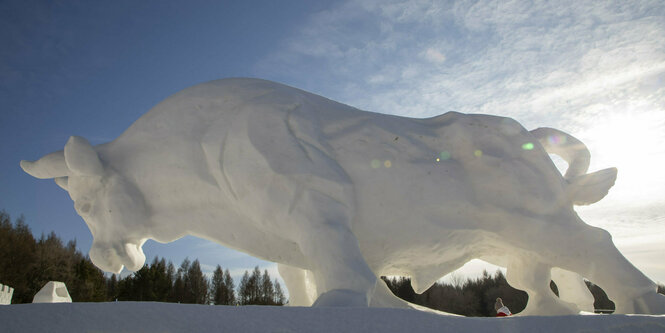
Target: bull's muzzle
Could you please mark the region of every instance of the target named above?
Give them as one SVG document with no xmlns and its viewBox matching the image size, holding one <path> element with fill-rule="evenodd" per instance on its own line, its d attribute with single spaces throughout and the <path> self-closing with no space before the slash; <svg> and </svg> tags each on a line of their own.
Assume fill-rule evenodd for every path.
<svg viewBox="0 0 665 333">
<path fill-rule="evenodd" d="M 136 271 L 142 268 L 146 260 L 145 255 L 142 249 L 142 244 L 138 244 L 130 242 L 124 242 L 113 245 L 107 246 L 93 244 L 89 254 L 91 260 L 96 266 L 105 271 L 119 274 L 125 266 L 129 270 Z"/>
</svg>

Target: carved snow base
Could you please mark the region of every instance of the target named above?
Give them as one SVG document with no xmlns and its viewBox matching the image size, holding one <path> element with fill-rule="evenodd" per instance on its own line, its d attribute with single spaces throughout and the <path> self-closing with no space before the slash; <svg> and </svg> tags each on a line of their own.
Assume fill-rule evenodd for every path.
<svg viewBox="0 0 665 333">
<path fill-rule="evenodd" d="M 0 305 L 7 305 L 11 304 L 11 300 L 13 295 L 14 290 L 15 289 L 8 286 L 1 284 L 0 285 Z"/>
<path fill-rule="evenodd" d="M 71 303 L 72 300 L 64 283 L 57 281 L 49 281 L 34 297 L 32 303 Z"/>
</svg>

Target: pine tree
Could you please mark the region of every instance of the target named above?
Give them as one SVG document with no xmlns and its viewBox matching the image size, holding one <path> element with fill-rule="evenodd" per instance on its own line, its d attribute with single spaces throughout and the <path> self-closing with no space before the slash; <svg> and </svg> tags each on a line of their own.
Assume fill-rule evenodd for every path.
<svg viewBox="0 0 665 333">
<path fill-rule="evenodd" d="M 35 281 L 32 267 L 37 257 L 35 240 L 29 228 L 21 215 L 13 225 L 9 216 L 4 210 L 0 212 L 0 222 L 2 233 L 0 240 L 0 248 L 3 254 L 0 258 L 0 280 L 4 284 L 8 285 L 14 288 L 12 303 L 31 303 L 34 295 L 43 285 L 39 285 L 40 281 Z"/>
<path fill-rule="evenodd" d="M 177 300 L 175 300 L 175 295 L 174 290 L 176 289 L 175 285 L 176 275 L 176 271 L 174 266 L 172 262 L 170 260 L 169 262 L 166 271 L 167 282 L 169 286 L 170 286 L 168 292 L 167 290 L 166 301 L 169 302 L 177 302 Z"/>
<path fill-rule="evenodd" d="M 199 304 L 209 304 L 208 279 L 203 275 L 198 258 L 191 264 L 187 273 L 190 285 L 190 294 L 192 298 L 192 303 Z"/>
<path fill-rule="evenodd" d="M 268 272 L 266 268 L 260 280 L 260 291 L 259 304 L 264 305 L 274 305 L 274 288 Z"/>
<path fill-rule="evenodd" d="M 117 300 L 118 296 L 118 282 L 116 274 L 112 274 L 110 278 L 107 283 L 107 296 L 106 300 L 108 301 L 112 301 Z"/>
<path fill-rule="evenodd" d="M 249 304 L 260 304 L 261 294 L 261 287 L 260 282 L 261 278 L 261 274 L 260 270 L 257 265 L 250 276 L 248 287 L 250 291 L 250 297 Z"/>
<path fill-rule="evenodd" d="M 249 281 L 250 279 L 248 271 L 245 271 L 241 280 L 240 284 L 238 288 L 238 301 L 240 305 L 246 305 L 250 304 L 251 295 L 250 294 Z"/>
<path fill-rule="evenodd" d="M 224 275 L 224 284 L 226 288 L 226 297 L 224 300 L 224 304 L 231 305 L 232 305 L 236 304 L 235 289 L 234 281 L 233 280 L 228 269 L 226 269 Z"/>
<path fill-rule="evenodd" d="M 190 277 L 188 273 L 191 265 L 191 261 L 186 257 L 181 264 L 180 268 L 178 270 L 178 278 L 180 278 L 181 284 L 181 288 L 182 289 L 178 290 L 179 296 L 179 302 L 189 304 L 194 303 L 194 297 L 191 292 L 191 284 Z"/>
<path fill-rule="evenodd" d="M 280 284 L 276 278 L 274 281 L 274 286 L 275 286 L 274 290 L 273 303 L 275 305 L 281 305 L 285 304 L 285 296 L 282 290 L 282 288 Z"/>
<path fill-rule="evenodd" d="M 225 301 L 226 301 L 225 297 L 226 289 L 224 278 L 224 273 L 220 265 L 217 265 L 212 278 L 211 283 L 213 298 L 213 303 L 216 305 L 226 305 Z"/>
</svg>

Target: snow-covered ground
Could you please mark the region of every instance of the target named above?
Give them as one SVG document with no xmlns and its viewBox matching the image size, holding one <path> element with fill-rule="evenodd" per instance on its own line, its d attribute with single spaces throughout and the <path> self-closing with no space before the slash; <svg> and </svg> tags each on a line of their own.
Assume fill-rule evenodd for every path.
<svg viewBox="0 0 665 333">
<path fill-rule="evenodd" d="M 665 332 L 665 316 L 594 315 L 580 316 L 484 318 L 471 318 L 441 315 L 417 310 L 374 308 L 318 308 L 251 306 L 239 307 L 194 305 L 142 302 L 116 302 L 108 303 L 25 304 L 0 306 L 0 331 L 5 332 L 321 332 L 535 332 Z"/>
</svg>

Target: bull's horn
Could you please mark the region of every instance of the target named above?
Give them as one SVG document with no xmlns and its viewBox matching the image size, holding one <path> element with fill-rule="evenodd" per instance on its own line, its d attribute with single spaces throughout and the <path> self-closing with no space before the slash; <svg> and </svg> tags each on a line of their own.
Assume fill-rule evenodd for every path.
<svg viewBox="0 0 665 333">
<path fill-rule="evenodd" d="M 91 145 L 85 138 L 77 136 L 71 136 L 65 146 L 64 151 L 65 162 L 72 173 L 89 176 L 99 176 L 103 174 L 103 168 L 96 151 L 94 149 Z"/>
<path fill-rule="evenodd" d="M 55 180 L 56 184 L 66 191 L 70 191 L 68 189 L 68 177 L 56 177 Z"/>
<path fill-rule="evenodd" d="M 27 173 L 37 178 L 44 179 L 67 176 L 70 172 L 66 164 L 63 149 L 49 154 L 34 162 L 23 160 L 20 163 L 21 168 Z"/>
</svg>

